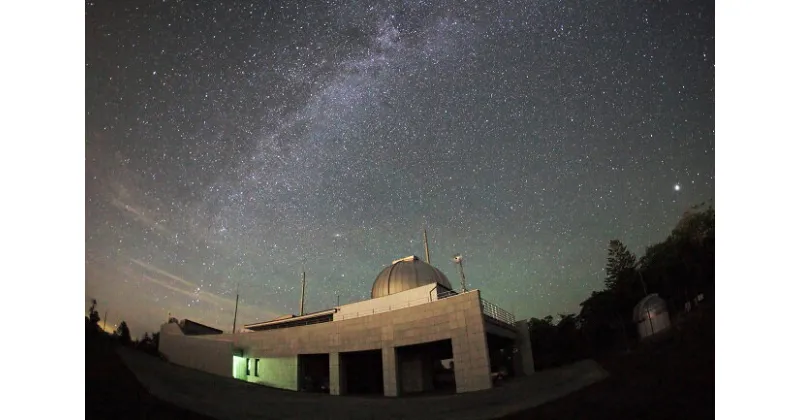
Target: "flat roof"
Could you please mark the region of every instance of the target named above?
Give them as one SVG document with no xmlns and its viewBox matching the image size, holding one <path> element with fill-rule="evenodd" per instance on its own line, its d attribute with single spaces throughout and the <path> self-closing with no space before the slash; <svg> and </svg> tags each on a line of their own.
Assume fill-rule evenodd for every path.
<svg viewBox="0 0 800 420">
<path fill-rule="evenodd" d="M 184 326 L 181 324 L 189 324 L 213 331 L 220 334 L 224 332 L 223 331 L 203 324 L 187 319 L 183 319 L 183 320 L 179 322 L 179 325 Z"/>
<path fill-rule="evenodd" d="M 268 321 L 261 322 L 249 324 L 244 325 L 243 328 L 249 329 L 292 322 L 319 317 L 330 315 L 336 312 L 336 308 L 330 309 L 307 314 L 301 316 L 281 317 Z"/>
</svg>

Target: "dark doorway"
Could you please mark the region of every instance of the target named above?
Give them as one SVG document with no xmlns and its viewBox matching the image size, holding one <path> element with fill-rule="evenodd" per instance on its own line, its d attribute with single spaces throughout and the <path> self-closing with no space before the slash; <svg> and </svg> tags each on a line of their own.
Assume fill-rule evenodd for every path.
<svg viewBox="0 0 800 420">
<path fill-rule="evenodd" d="M 515 343 L 513 339 L 492 334 L 487 334 L 487 343 L 490 359 L 490 369 L 493 382 L 496 385 L 503 383 L 506 380 L 515 376 L 514 365 L 514 361 Z"/>
<path fill-rule="evenodd" d="M 451 339 L 396 348 L 398 365 L 398 392 L 402 395 L 441 393 L 454 393 L 456 389 Z"/>
<path fill-rule="evenodd" d="M 300 354 L 298 357 L 298 390 L 306 392 L 311 392 L 330 393 L 330 388 L 329 377 L 330 373 L 329 366 L 331 357 L 327 354 Z"/>
<path fill-rule="evenodd" d="M 345 394 L 376 395 L 384 395 L 383 382 L 383 367 L 381 350 L 367 350 L 369 351 L 349 352 L 341 353 L 341 368 L 344 372 Z"/>
</svg>

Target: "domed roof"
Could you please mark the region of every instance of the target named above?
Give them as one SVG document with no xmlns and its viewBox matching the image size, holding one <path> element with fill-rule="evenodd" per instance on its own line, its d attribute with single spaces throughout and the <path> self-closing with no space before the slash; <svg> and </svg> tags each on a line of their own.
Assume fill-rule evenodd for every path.
<svg viewBox="0 0 800 420">
<path fill-rule="evenodd" d="M 396 260 L 389 266 L 383 269 L 377 277 L 373 284 L 371 297 L 376 298 L 381 297 L 430 284 L 435 282 L 449 289 L 453 289 L 446 276 L 438 269 L 422 261 L 417 256 L 410 256 L 399 260 Z"/>
<path fill-rule="evenodd" d="M 652 318 L 662 313 L 667 311 L 667 305 L 665 300 L 658 296 L 658 294 L 650 294 L 637 303 L 633 310 L 633 318 L 634 322 L 638 322 Z M 648 318 L 648 312 L 650 313 Z"/>
</svg>

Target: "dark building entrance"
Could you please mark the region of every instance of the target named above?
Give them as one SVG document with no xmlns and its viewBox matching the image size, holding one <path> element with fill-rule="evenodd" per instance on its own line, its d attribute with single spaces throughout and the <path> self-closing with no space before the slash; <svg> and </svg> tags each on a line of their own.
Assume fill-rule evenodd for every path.
<svg viewBox="0 0 800 420">
<path fill-rule="evenodd" d="M 302 354 L 298 355 L 298 390 L 306 392 L 311 392 L 330 393 L 330 386 L 329 377 L 330 373 L 329 366 L 331 357 L 327 354 Z"/>
<path fill-rule="evenodd" d="M 397 347 L 396 351 L 398 367 L 398 393 L 402 395 L 429 393 L 454 393 L 456 389 L 453 362 L 453 357 L 451 339 L 409 346 Z"/>
<path fill-rule="evenodd" d="M 341 368 L 344 374 L 343 382 L 344 386 L 343 394 L 359 394 L 384 395 L 383 380 L 383 367 L 381 350 L 367 350 L 369 351 L 349 352 L 344 352 L 340 354 L 341 358 Z"/>
<path fill-rule="evenodd" d="M 512 339 L 492 334 L 487 334 L 487 343 L 490 359 L 490 367 L 493 383 L 497 384 L 501 383 L 507 379 L 515 376 L 514 365 L 514 361 L 515 343 Z"/>
</svg>

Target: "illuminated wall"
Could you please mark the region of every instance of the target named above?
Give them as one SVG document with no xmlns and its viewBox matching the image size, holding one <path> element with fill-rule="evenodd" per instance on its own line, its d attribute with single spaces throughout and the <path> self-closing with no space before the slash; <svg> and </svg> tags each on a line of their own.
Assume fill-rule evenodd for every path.
<svg viewBox="0 0 800 420">
<path fill-rule="evenodd" d="M 246 375 L 247 367 L 247 360 L 245 357 L 237 356 L 233 356 L 233 370 L 232 374 L 235 379 L 243 380 L 247 380 L 247 373 Z"/>
<path fill-rule="evenodd" d="M 298 360 L 297 356 L 290 356 L 286 357 L 274 357 L 264 358 L 252 357 L 248 358 L 250 364 L 249 375 L 247 375 L 247 381 L 272 387 L 290 390 L 298 390 Z"/>
</svg>

